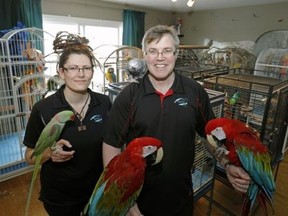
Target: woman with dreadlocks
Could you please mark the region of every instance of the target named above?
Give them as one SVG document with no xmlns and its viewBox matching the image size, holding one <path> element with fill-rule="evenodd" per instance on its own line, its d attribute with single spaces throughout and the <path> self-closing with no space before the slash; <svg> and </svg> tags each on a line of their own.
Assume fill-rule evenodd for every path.
<svg viewBox="0 0 288 216">
<path fill-rule="evenodd" d="M 75 114 L 75 120 L 66 124 L 55 147 L 48 149 L 43 153 L 42 160 L 42 165 L 40 177 L 41 186 L 40 199 L 43 203 L 45 209 L 50 216 L 79 216 L 87 203 L 95 185 L 103 169 L 102 162 L 102 146 L 104 129 L 111 105 L 110 100 L 108 96 L 91 91 L 88 87 L 91 81 L 97 61 L 93 55 L 91 49 L 84 38 L 69 34 L 64 40 L 62 34 L 57 34 L 54 44 L 54 51 L 60 55 L 57 68 L 59 76 L 64 80 L 64 84 L 52 95 L 36 103 L 33 107 L 27 126 L 23 143 L 28 147 L 25 153 L 26 161 L 30 164 L 35 163 L 35 158 L 29 159 L 33 152 L 37 141 L 44 127 L 56 113 L 65 110 L 72 110 Z"/>
</svg>

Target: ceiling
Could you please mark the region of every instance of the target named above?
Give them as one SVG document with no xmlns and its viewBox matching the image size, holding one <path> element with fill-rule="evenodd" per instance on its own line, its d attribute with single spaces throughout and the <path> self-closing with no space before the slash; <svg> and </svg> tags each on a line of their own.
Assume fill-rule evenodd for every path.
<svg viewBox="0 0 288 216">
<path fill-rule="evenodd" d="M 209 10 L 226 8 L 237 7 L 256 5 L 270 4 L 273 3 L 288 2 L 288 0 L 195 0 L 195 3 L 191 9 L 187 5 L 187 0 L 177 0 L 175 3 L 170 0 L 100 0 L 106 2 L 118 3 L 123 4 L 129 7 L 130 6 L 142 7 L 159 10 L 174 12 L 187 12 L 194 11 Z"/>
</svg>

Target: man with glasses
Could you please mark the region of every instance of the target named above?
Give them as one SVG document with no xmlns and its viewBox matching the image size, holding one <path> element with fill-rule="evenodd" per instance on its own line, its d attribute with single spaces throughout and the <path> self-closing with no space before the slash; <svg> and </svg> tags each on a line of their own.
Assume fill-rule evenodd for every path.
<svg viewBox="0 0 288 216">
<path fill-rule="evenodd" d="M 142 47 L 148 70 L 145 76 L 136 83 L 132 83 L 125 87 L 115 99 L 108 122 L 108 126 L 105 134 L 103 148 L 103 153 L 104 167 L 115 155 L 119 154 L 124 145 L 136 137 L 145 136 L 151 136 L 160 139 L 163 143 L 164 156 L 162 162 L 155 166 L 147 167 L 144 185 L 135 205 L 128 212 L 127 216 L 191 216 L 193 212 L 193 196 L 191 174 L 191 168 L 193 164 L 195 153 L 195 140 L 196 132 L 203 137 L 205 137 L 204 129 L 207 122 L 214 117 L 208 95 L 202 86 L 192 79 L 186 77 L 174 72 L 174 68 L 178 53 L 179 41 L 177 34 L 173 28 L 166 26 L 156 26 L 147 31 L 142 41 Z M 233 185 L 239 192 L 246 192 L 251 178 L 240 168 L 230 166 L 228 175 L 233 176 Z"/>
</svg>

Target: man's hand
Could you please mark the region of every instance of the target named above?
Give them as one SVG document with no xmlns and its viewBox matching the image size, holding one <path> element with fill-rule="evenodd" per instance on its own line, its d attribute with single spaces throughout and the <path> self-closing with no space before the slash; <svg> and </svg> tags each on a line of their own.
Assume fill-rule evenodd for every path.
<svg viewBox="0 0 288 216">
<path fill-rule="evenodd" d="M 135 203 L 130 209 L 126 215 L 127 216 L 144 216 L 143 213 L 142 215 L 138 207 L 137 203 Z"/>
<path fill-rule="evenodd" d="M 226 166 L 226 174 L 228 179 L 234 188 L 236 190 L 242 193 L 246 193 L 247 191 L 251 180 L 249 175 L 240 167 L 239 167 L 229 164 L 230 165 Z"/>
</svg>

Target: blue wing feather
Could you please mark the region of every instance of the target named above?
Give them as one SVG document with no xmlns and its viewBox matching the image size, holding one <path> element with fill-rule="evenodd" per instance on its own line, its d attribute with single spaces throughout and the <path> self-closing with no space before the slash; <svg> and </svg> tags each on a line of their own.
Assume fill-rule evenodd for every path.
<svg viewBox="0 0 288 216">
<path fill-rule="evenodd" d="M 258 152 L 254 152 L 250 149 L 243 145 L 237 144 L 235 146 L 237 154 L 240 160 L 243 167 L 250 176 L 252 180 L 247 192 L 247 195 L 250 202 L 250 209 L 252 208 L 260 192 L 263 191 L 266 198 L 270 204 L 273 202 L 273 193 L 275 189 L 275 184 L 273 176 L 271 169 L 269 155 L 262 154 Z"/>
</svg>

